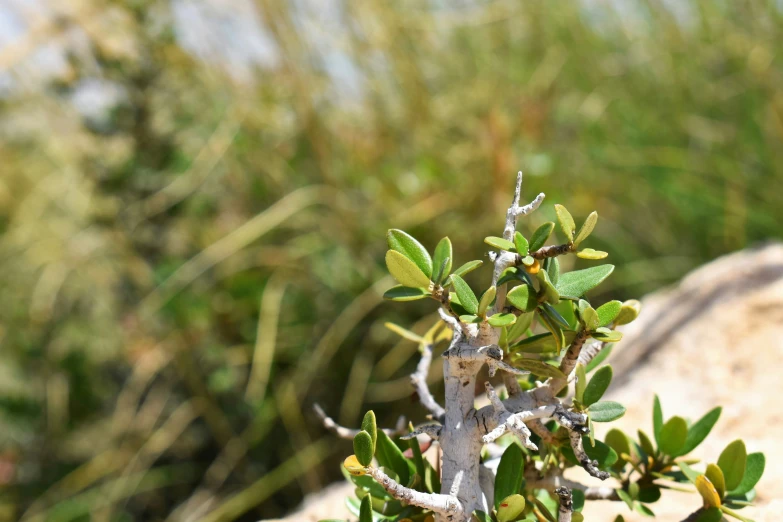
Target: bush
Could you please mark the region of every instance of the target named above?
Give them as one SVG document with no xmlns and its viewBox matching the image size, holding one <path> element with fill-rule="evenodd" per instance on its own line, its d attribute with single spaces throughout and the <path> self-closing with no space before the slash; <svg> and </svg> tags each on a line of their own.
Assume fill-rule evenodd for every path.
<svg viewBox="0 0 783 522">
<path fill-rule="evenodd" d="M 665 421 L 659 401 L 655 398 L 652 439 L 639 429 L 636 439 L 614 428 L 601 441 L 594 438 L 594 423 L 609 423 L 623 416 L 625 406 L 602 398 L 613 378 L 612 366 L 600 364 L 623 335 L 615 328 L 634 320 L 640 312 L 639 301 L 610 301 L 594 308 L 585 295 L 611 275 L 614 265 L 604 264 L 567 272 L 561 271 L 558 257 L 572 254 L 587 260 L 601 260 L 609 254 L 582 245 L 597 224 L 597 212 L 591 213 L 579 228 L 565 206 L 554 205 L 563 242 L 546 246 L 555 223 L 544 223 L 528 239 L 516 230 L 517 218 L 536 210 L 545 197 L 542 193 L 529 204 L 520 207 L 521 173 L 502 237 L 485 237 L 494 267 L 490 286 L 477 295 L 462 277 L 482 263 L 472 260 L 453 271 L 453 249 L 448 236 L 440 241 L 431 255 L 422 244 L 402 230 L 389 230 L 386 260 L 391 275 L 401 284 L 386 291 L 385 298 L 395 301 L 437 300 L 441 318 L 423 337 L 394 325 L 394 330 L 419 344 L 422 358 L 411 380 L 432 421 L 402 433 L 377 429 L 374 412 L 368 412 L 358 433 L 326 423 L 344 435 L 353 437 L 355 454 L 344 460 L 347 476 L 356 486 L 356 496 L 347 502 L 361 522 L 376 520 L 525 521 L 577 522 L 584 520 L 580 511 L 588 500 L 624 501 L 630 509 L 654 517 L 650 505 L 660 499 L 664 490 L 692 482 L 704 506 L 686 518 L 690 521 L 717 522 L 725 515 L 747 520 L 736 512 L 754 500 L 754 488 L 765 468 L 764 454 L 747 452 L 743 440 L 733 441 L 704 472 L 695 471 L 687 455 L 702 442 L 719 419 L 721 408 L 713 409 L 692 425 L 677 415 Z M 430 393 L 426 380 L 434 348 L 441 343 L 449 343 L 443 357 L 445 408 Z M 490 378 L 500 375 L 508 397 L 501 399 L 488 378 L 484 383 L 490 405 L 475 409 L 476 382 L 484 365 Z M 588 487 L 563 477 L 564 470 L 580 465 L 588 475 L 603 480 L 614 477 L 621 487 Z M 437 440 L 443 466 L 438 470 L 423 458 L 420 438 Z M 537 324 L 545 333 L 533 334 Z"/>
</svg>

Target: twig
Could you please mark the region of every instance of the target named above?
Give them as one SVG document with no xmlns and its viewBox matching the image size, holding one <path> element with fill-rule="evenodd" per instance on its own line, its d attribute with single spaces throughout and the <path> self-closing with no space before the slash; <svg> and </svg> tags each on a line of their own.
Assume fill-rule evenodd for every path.
<svg viewBox="0 0 783 522">
<path fill-rule="evenodd" d="M 577 362 L 582 364 L 582 365 L 586 366 L 609 344 L 597 340 L 593 340 L 584 345 L 578 357 Z"/>
<path fill-rule="evenodd" d="M 527 423 L 530 430 L 541 438 L 543 442 L 549 444 L 553 444 L 555 440 L 554 434 L 548 429 L 540 419 L 535 419 Z"/>
<path fill-rule="evenodd" d="M 543 201 L 545 197 L 545 193 L 540 193 L 533 201 L 526 205 L 520 207 L 519 203 L 521 196 L 521 192 L 523 177 L 522 171 L 518 171 L 517 178 L 513 201 L 507 212 L 506 221 L 503 236 L 506 240 L 513 241 L 514 234 L 516 230 L 516 225 L 518 217 L 522 215 L 526 215 L 537 209 Z"/>
<path fill-rule="evenodd" d="M 423 406 L 428 409 L 435 419 L 441 419 L 445 413 L 445 409 L 436 401 L 430 391 L 426 380 L 429 373 L 432 357 L 433 344 L 422 344 L 421 357 L 416 370 L 411 376 L 410 380 L 416 391 Z"/>
<path fill-rule="evenodd" d="M 573 509 L 572 491 L 565 487 L 559 487 L 554 491 L 559 498 L 558 522 L 571 522 Z"/>
<path fill-rule="evenodd" d="M 523 178 L 523 172 L 518 171 L 514 195 L 512 202 L 507 211 L 506 219 L 503 234 L 503 238 L 509 241 L 513 241 L 519 216 L 527 215 L 537 209 L 543 201 L 545 197 L 545 193 L 540 193 L 535 199 L 528 204 L 523 206 L 519 205 L 521 194 Z M 502 252 L 492 258 L 494 265 L 492 280 L 492 285 L 497 287 L 497 282 L 504 270 L 514 265 L 517 257 L 516 254 L 509 252 Z M 491 310 L 492 315 L 502 309 L 505 304 L 506 288 L 504 284 L 497 291 L 495 303 Z M 513 386 L 508 390 L 510 395 L 514 395 L 520 392 Z"/>
<path fill-rule="evenodd" d="M 439 440 L 442 426 L 437 424 L 425 424 L 418 427 L 412 431 L 400 437 L 403 440 L 409 440 L 414 438 L 421 434 L 425 434 L 434 440 Z"/>
<path fill-rule="evenodd" d="M 530 410 L 511 413 L 499 398 L 494 389 L 489 382 L 485 382 L 485 386 L 489 399 L 494 410 L 498 426 L 482 437 L 483 443 L 491 443 L 508 431 L 516 435 L 525 447 L 534 451 L 538 449 L 536 445 L 530 440 L 531 432 L 525 424 L 526 421 L 541 418 L 546 418 L 554 415 L 559 404 L 544 406 Z"/>
<path fill-rule="evenodd" d="M 393 497 L 397 499 L 417 506 L 422 507 L 447 516 L 459 513 L 462 509 L 456 497 L 448 495 L 421 492 L 405 487 L 398 483 L 379 469 L 372 467 L 368 467 L 367 472 Z"/>
<path fill-rule="evenodd" d="M 577 459 L 585 470 L 592 476 L 605 481 L 611 475 L 607 472 L 601 471 L 598 468 L 598 462 L 590 459 L 584 449 L 582 439 L 582 434 L 576 431 L 570 431 L 569 435 L 571 446 Z"/>
<path fill-rule="evenodd" d="M 353 439 L 359 433 L 360 429 L 353 429 L 342 426 L 338 424 L 326 414 L 319 404 L 315 403 L 313 409 L 321 420 L 325 428 L 331 431 L 341 438 L 346 439 Z M 407 423 L 404 416 L 400 416 L 394 429 L 382 429 L 390 437 L 396 437 L 407 433 Z"/>
<path fill-rule="evenodd" d="M 559 368 L 566 378 L 552 378 L 543 389 L 548 390 L 553 398 L 568 384 L 568 376 L 572 373 L 576 366 L 582 348 L 589 335 L 587 331 L 581 330 L 573 340 L 562 360 Z"/>
<path fill-rule="evenodd" d="M 535 251 L 528 254 L 531 257 L 538 260 L 555 257 L 573 252 L 575 249 L 574 243 L 566 243 L 568 244 L 544 246 Z M 519 266 L 522 262 L 523 256 L 517 255 L 514 265 Z"/>
</svg>

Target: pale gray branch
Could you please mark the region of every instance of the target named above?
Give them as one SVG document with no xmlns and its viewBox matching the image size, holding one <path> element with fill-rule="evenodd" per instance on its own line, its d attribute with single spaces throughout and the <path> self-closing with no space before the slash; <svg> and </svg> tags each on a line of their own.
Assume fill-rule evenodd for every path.
<svg viewBox="0 0 783 522">
<path fill-rule="evenodd" d="M 592 476 L 605 481 L 610 475 L 609 473 L 598 469 L 598 462 L 590 459 L 583 448 L 582 435 L 576 431 L 570 431 L 569 435 L 571 446 L 577 459 L 585 470 Z"/>
<path fill-rule="evenodd" d="M 522 215 L 526 215 L 537 209 L 541 204 L 545 197 L 545 193 L 540 193 L 533 201 L 528 204 L 523 206 L 519 206 L 521 195 L 523 176 L 522 171 L 518 171 L 513 201 L 507 212 L 506 221 L 503 236 L 507 240 L 512 241 L 516 230 L 516 225 L 518 217 Z"/>
<path fill-rule="evenodd" d="M 421 492 L 405 487 L 398 483 L 379 469 L 372 467 L 368 467 L 368 472 L 392 497 L 405 502 L 434 511 L 434 512 L 448 516 L 457 514 L 461 512 L 462 507 L 456 497 L 448 495 Z"/>
<path fill-rule="evenodd" d="M 526 205 L 520 207 L 523 177 L 522 171 L 518 171 L 513 200 L 507 211 L 506 219 L 503 234 L 503 238 L 513 242 L 517 224 L 518 217 L 532 212 L 540 206 L 545 197 L 544 193 L 540 193 L 533 201 Z M 492 279 L 492 285 L 496 286 L 502 272 L 507 268 L 514 265 L 517 257 L 515 253 L 507 252 L 502 252 L 493 258 L 494 267 Z M 495 304 L 490 311 L 495 314 L 505 306 L 506 285 L 502 285 L 497 291 Z M 516 389 L 509 390 L 510 394 L 518 393 Z"/>
<path fill-rule="evenodd" d="M 537 446 L 530 440 L 531 432 L 524 423 L 534 419 L 550 417 L 555 414 L 559 405 L 548 405 L 529 410 L 511 413 L 499 398 L 490 383 L 486 382 L 485 387 L 497 421 L 497 426 L 482 437 L 483 443 L 491 443 L 508 431 L 517 436 L 525 447 L 534 451 L 538 450 Z"/>
<path fill-rule="evenodd" d="M 422 344 L 421 357 L 416 370 L 411 376 L 411 382 L 415 389 L 423 406 L 428 409 L 435 419 L 441 419 L 445 413 L 445 409 L 437 402 L 430 391 L 427 383 L 427 379 L 432 359 L 433 344 Z"/>
<path fill-rule="evenodd" d="M 583 484 L 569 479 L 562 476 L 560 470 L 556 469 L 552 469 L 546 476 L 540 476 L 539 471 L 532 467 L 525 470 L 526 487 L 530 489 L 543 489 L 550 490 L 560 487 L 564 487 L 574 490 L 579 490 L 583 492 L 587 500 L 600 500 L 619 501 L 620 499 L 615 488 L 611 487 L 589 487 Z"/>
<path fill-rule="evenodd" d="M 341 438 L 346 439 L 352 439 L 362 430 L 348 428 L 338 424 L 326 414 L 319 404 L 315 403 L 312 407 L 320 419 L 325 428 L 331 431 Z M 394 429 L 382 429 L 390 437 L 397 437 L 407 432 L 407 423 L 404 416 L 400 416 Z"/>
<path fill-rule="evenodd" d="M 414 429 L 413 431 L 399 437 L 404 440 L 409 440 L 414 438 L 421 434 L 425 434 L 434 440 L 438 440 L 443 426 L 436 424 L 424 424 Z"/>
<path fill-rule="evenodd" d="M 572 522 L 573 502 L 571 490 L 561 486 L 554 491 L 559 498 L 558 522 Z"/>
<path fill-rule="evenodd" d="M 577 362 L 586 367 L 608 344 L 594 339 L 593 339 L 584 344 L 578 357 Z"/>
</svg>

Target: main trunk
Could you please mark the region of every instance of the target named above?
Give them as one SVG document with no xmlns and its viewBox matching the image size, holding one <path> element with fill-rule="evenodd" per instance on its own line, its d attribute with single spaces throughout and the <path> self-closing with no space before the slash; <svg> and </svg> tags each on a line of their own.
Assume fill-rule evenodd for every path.
<svg viewBox="0 0 783 522">
<path fill-rule="evenodd" d="M 447 356 L 444 361 L 444 371 L 446 407 L 445 420 L 440 438 L 440 444 L 442 452 L 442 494 L 455 493 L 463 509 L 461 514 L 450 516 L 438 516 L 435 521 L 465 522 L 470 520 L 472 512 L 477 509 L 488 512 L 487 501 L 482 493 L 479 482 L 480 453 L 483 446 L 477 424 L 474 405 L 475 391 L 475 378 L 481 364 L 474 361 L 467 361 L 456 358 L 451 361 Z"/>
</svg>

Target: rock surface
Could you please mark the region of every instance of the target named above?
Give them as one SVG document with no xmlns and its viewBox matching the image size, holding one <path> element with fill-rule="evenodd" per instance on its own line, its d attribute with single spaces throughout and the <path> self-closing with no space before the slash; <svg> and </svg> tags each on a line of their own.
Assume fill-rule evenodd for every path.
<svg viewBox="0 0 783 522">
<path fill-rule="evenodd" d="M 655 293 L 643 299 L 643 311 L 639 319 L 625 329 L 625 338 L 609 359 L 617 376 L 605 398 L 623 403 L 628 409 L 626 416 L 610 425 L 631 434 L 640 428 L 651 435 L 653 394 L 658 392 L 666 418 L 677 415 L 695 420 L 715 406 L 723 405 L 723 414 L 710 436 L 692 455 L 714 462 L 727 443 L 738 438 L 745 439 L 749 452 L 763 451 L 768 459 L 765 474 L 757 487 L 757 507 L 742 510 L 741 514 L 760 522 L 783 521 L 783 446 L 779 441 L 783 426 L 783 409 L 780 405 L 783 384 L 783 245 L 772 244 L 725 256 L 692 272 L 676 287 Z M 316 521 L 323 518 L 349 518 L 342 499 L 353 491 L 347 483 L 334 485 L 306 501 L 298 512 L 285 519 L 289 521 Z M 700 496 L 667 491 L 658 503 L 651 505 L 659 522 L 679 522 L 700 506 Z M 652 520 L 630 512 L 624 504 L 615 502 L 589 502 L 583 513 L 589 522 L 612 522 L 616 514 L 622 514 L 627 522 Z M 597 435 L 602 436 L 607 428 L 601 426 Z M 577 469 L 572 478 L 581 478 Z"/>
</svg>

